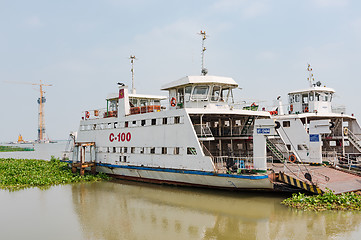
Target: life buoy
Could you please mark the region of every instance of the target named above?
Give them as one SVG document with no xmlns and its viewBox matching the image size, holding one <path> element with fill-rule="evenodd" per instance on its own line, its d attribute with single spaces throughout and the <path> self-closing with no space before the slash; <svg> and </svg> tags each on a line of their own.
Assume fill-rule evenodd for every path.
<svg viewBox="0 0 361 240">
<path fill-rule="evenodd" d="M 304 111 L 306 112 L 310 111 L 308 109 L 308 107 L 305 107 Z"/>
<path fill-rule="evenodd" d="M 251 107 L 257 106 L 256 105 L 254 101 L 251 105 Z"/>
<path fill-rule="evenodd" d="M 291 153 L 293 154 L 290 154 L 289 159 L 290 162 L 295 163 L 297 159 L 295 155 L 296 154 Z"/>
<path fill-rule="evenodd" d="M 344 128 L 344 135 L 348 135 L 348 128 Z"/>
<path fill-rule="evenodd" d="M 293 112 L 293 105 L 291 103 L 290 107 L 290 111 Z"/>
<path fill-rule="evenodd" d="M 89 112 L 87 110 L 85 113 L 86 118 L 89 118 L 90 116 Z"/>
<path fill-rule="evenodd" d="M 174 107 L 176 106 L 176 99 L 174 96 L 171 100 L 171 106 Z"/>
</svg>

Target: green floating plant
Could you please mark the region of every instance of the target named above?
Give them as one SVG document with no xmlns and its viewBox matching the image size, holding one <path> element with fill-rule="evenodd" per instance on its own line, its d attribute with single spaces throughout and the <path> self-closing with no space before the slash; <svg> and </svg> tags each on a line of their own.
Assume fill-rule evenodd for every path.
<svg viewBox="0 0 361 240">
<path fill-rule="evenodd" d="M 329 188 L 324 194 L 320 195 L 306 195 L 302 193 L 294 193 L 291 197 L 284 200 L 282 202 L 284 205 L 299 209 L 308 210 L 318 211 L 333 210 L 352 210 L 361 211 L 361 196 L 353 192 L 339 194 L 339 195 L 334 194 Z"/>
<path fill-rule="evenodd" d="M 67 163 L 62 162 L 52 156 L 52 160 L 48 161 L 31 159 L 14 159 L 10 158 L 6 159 L 0 159 L 0 188 L 5 189 L 13 190 L 31 187 L 37 187 L 46 188 L 53 185 L 73 183 L 94 181 L 109 180 L 108 176 L 104 174 L 100 174 L 94 175 L 87 173 L 83 176 L 77 174 L 73 174 Z"/>
</svg>

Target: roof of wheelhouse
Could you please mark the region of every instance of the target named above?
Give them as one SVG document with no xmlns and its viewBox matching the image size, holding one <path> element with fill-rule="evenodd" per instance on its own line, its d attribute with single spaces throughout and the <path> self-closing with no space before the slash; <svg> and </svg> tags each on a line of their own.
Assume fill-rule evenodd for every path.
<svg viewBox="0 0 361 240">
<path fill-rule="evenodd" d="M 316 87 L 312 87 L 307 89 L 292 91 L 287 94 L 290 94 L 305 93 L 313 91 L 311 92 L 322 92 L 335 93 L 335 90 L 331 88 L 325 87 L 320 87 L 314 86 Z"/>
<path fill-rule="evenodd" d="M 233 79 L 228 77 L 212 76 L 186 76 L 186 77 L 176 80 L 165 85 L 163 85 L 161 90 L 168 90 L 173 88 L 191 84 L 214 84 L 227 85 L 231 86 L 235 88 L 239 86 L 238 85 Z"/>
</svg>

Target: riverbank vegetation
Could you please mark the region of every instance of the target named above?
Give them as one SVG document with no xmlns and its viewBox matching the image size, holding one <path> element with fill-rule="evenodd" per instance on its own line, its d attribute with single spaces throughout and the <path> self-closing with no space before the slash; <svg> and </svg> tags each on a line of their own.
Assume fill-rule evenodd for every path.
<svg viewBox="0 0 361 240">
<path fill-rule="evenodd" d="M 6 159 L 0 159 L 0 188 L 5 189 L 14 190 L 31 187 L 35 187 L 46 188 L 52 185 L 96 181 L 109 180 L 108 176 L 104 174 L 91 175 L 90 173 L 86 173 L 83 177 L 78 174 L 73 174 L 67 163 L 62 162 L 52 157 L 51 161 L 28 159 L 14 159 L 10 158 Z"/>
<path fill-rule="evenodd" d="M 0 146 L 0 152 L 10 152 L 25 151 L 34 151 L 34 148 L 25 148 L 17 146 Z"/>
<path fill-rule="evenodd" d="M 295 208 L 305 210 L 317 211 L 334 210 L 352 210 L 361 211 L 361 196 L 353 192 L 349 193 L 345 193 L 337 195 L 330 191 L 329 191 L 321 195 L 314 195 L 308 196 L 302 193 L 297 193 L 293 194 L 290 198 L 284 200 L 281 204 Z"/>
</svg>

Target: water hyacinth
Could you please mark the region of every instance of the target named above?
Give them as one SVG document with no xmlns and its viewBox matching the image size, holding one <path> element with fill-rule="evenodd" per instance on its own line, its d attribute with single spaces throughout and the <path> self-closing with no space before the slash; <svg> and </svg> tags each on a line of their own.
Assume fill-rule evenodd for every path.
<svg viewBox="0 0 361 240">
<path fill-rule="evenodd" d="M 7 159 L 0 159 L 0 188 L 13 190 L 30 187 L 48 187 L 52 185 L 93 181 L 100 181 L 106 179 L 110 179 L 104 174 L 93 175 L 86 173 L 83 177 L 78 174 L 73 174 L 67 163 L 62 162 L 54 158 L 50 161 L 27 159 L 13 159 L 9 158 Z"/>
<path fill-rule="evenodd" d="M 30 148 L 26 147 L 27 148 L 15 146 L 0 146 L 0 152 L 11 152 L 26 151 L 34 151 L 34 148 Z"/>
<path fill-rule="evenodd" d="M 313 195 L 309 196 L 302 193 L 297 193 L 293 194 L 290 198 L 286 199 L 281 203 L 284 205 L 299 209 L 308 210 L 318 211 L 333 210 L 352 210 L 361 211 L 361 196 L 357 194 L 352 192 L 339 194 L 339 195 L 334 194 L 330 189 L 328 191 L 321 195 Z"/>
</svg>

